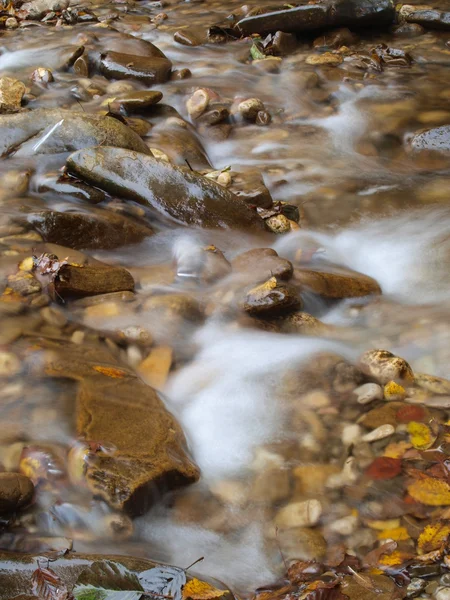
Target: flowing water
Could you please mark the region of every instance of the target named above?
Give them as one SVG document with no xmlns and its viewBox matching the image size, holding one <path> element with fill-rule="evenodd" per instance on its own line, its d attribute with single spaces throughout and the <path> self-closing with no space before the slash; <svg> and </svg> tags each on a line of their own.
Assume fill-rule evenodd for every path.
<svg viewBox="0 0 450 600">
<path fill-rule="evenodd" d="M 86 254 L 108 263 L 127 267 L 136 279 L 140 298 L 171 291 L 191 294 L 208 308 L 206 322 L 174 324 L 173 330 L 146 310 L 124 310 L 110 315 L 65 305 L 59 307 L 68 319 L 107 334 L 129 326 L 145 328 L 173 349 L 176 359 L 162 391 L 168 408 L 179 419 L 202 475 L 198 484 L 162 497 L 149 513 L 135 520 L 133 535 L 110 540 L 104 527 L 107 505 L 92 505 L 61 483 L 56 491 L 42 490 L 31 518 L 24 514 L 17 531 L 30 531 L 34 536 L 63 535 L 74 539 L 75 549 L 142 555 L 185 567 L 202 555 L 206 558 L 196 569 L 246 592 L 272 582 L 284 572 L 282 558 L 312 557 L 308 548 L 322 543 L 308 526 L 294 535 L 275 531 L 274 515 L 289 500 L 320 499 L 323 506 L 321 530 L 328 542 L 342 541 L 359 556 L 377 542 L 372 530 L 351 524 L 357 508 L 369 515 L 369 501 L 360 502 L 351 484 L 299 490 L 294 470 L 310 465 L 327 470 L 328 477 L 345 469 L 348 445 L 363 435 L 351 429 L 364 411 L 332 397 L 315 382 L 307 388 L 289 378 L 311 367 L 320 353 L 336 353 L 351 364 L 365 350 L 382 347 L 408 360 L 414 371 L 450 378 L 450 210 L 449 206 L 450 164 L 448 155 L 413 153 L 409 142 L 419 129 L 450 124 L 450 33 L 428 30 L 417 37 L 367 31 L 351 48 L 361 52 L 383 43 L 409 53 L 414 60 L 409 67 L 386 67 L 383 72 L 366 71 L 348 60 L 338 67 L 306 65 L 314 35 L 302 38 L 297 49 L 272 66 L 249 61 L 249 40 L 189 47 L 173 42 L 173 33 L 188 25 L 203 27 L 219 21 L 240 5 L 235 2 L 139 2 L 91 3 L 90 8 L 103 22 L 54 27 L 38 23 L 3 33 L 0 39 L 0 74 L 29 82 L 30 73 L 39 66 L 53 69 L 56 83 L 31 89 L 30 107 L 59 107 L 90 114 L 107 109 L 108 81 L 101 76 L 83 77 L 61 68 L 63 48 L 95 38 L 96 47 L 105 52 L 121 31 L 152 42 L 168 56 L 177 69 L 189 68 L 193 76 L 156 86 L 164 95 L 163 103 L 191 124 L 185 102 L 197 87 L 208 87 L 229 103 L 245 97 L 260 97 L 273 119 L 267 128 L 237 121 L 230 135 L 219 138 L 189 124 L 187 130 L 215 170 L 230 168 L 244 176 L 258 168 L 274 200 L 286 202 L 301 209 L 300 229 L 281 235 L 251 235 L 239 231 L 186 228 L 163 222 L 155 225 L 156 234 L 140 243 L 116 249 L 90 249 Z M 338 303 L 305 296 L 305 308 L 327 325 L 324 333 L 311 336 L 253 328 L 225 318 L 220 306 L 239 279 L 231 273 L 219 282 L 204 284 L 183 276 L 182 261 L 192 266 L 199 248 L 213 244 L 230 260 L 250 248 L 271 247 L 295 264 L 300 250 L 314 249 L 313 265 L 349 268 L 376 279 L 384 295 L 375 299 L 345 299 Z M 11 457 L 12 444 L 45 443 L 64 448 L 73 442 L 73 385 L 64 380 L 44 381 L 20 375 L 5 380 L 2 396 L 2 457 Z M 2 235 L 14 232 L 10 223 L 28 212 L 50 208 L 64 212 L 75 208 L 89 214 L 92 205 L 54 193 L 38 191 L 46 175 L 62 166 L 54 156 L 37 154 L 29 158 L 10 157 L 0 163 L 3 208 Z M 191 150 L 167 136 L 166 112 L 138 116 L 152 124 L 144 140 L 181 164 Z M 2 277 L 38 242 L 11 241 L 10 251 L 2 253 Z M 15 192 L 6 178 L 11 169 L 33 172 L 29 192 Z M 138 344 L 121 348 L 121 357 L 134 369 L 144 356 Z M 371 498 L 373 519 L 383 512 L 379 506 L 396 495 L 393 488 Z M 128 212 L 135 218 L 149 218 L 139 205 L 130 202 Z M 348 518 L 349 531 L 333 530 L 333 521 Z M 26 397 L 25 407 L 12 409 L 11 398 Z M 113 201 L 102 210 L 126 210 L 123 203 Z M 168 15 L 156 25 L 150 20 L 163 11 Z M 163 276 L 178 264 L 178 278 Z M 16 342 L 4 342 L 2 349 L 13 349 Z M 12 539 L 4 533 L 3 548 Z M 449 1 L 439 5 L 450 10 Z"/>
</svg>

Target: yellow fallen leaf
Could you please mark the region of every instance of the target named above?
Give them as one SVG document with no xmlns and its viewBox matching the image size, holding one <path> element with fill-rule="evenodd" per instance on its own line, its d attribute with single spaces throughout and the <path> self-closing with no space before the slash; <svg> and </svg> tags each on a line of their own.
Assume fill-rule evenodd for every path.
<svg viewBox="0 0 450 600">
<path fill-rule="evenodd" d="M 439 549 L 446 540 L 450 534 L 450 523 L 446 523 L 441 521 L 436 522 L 428 525 L 427 524 L 419 536 L 417 544 L 419 554 L 425 554 L 433 551 Z"/>
<path fill-rule="evenodd" d="M 432 446 L 436 438 L 432 433 L 428 426 L 423 423 L 421 423 L 414 421 L 410 421 L 407 426 L 407 430 L 410 435 L 410 440 L 414 448 L 421 450 L 426 450 Z"/>
<path fill-rule="evenodd" d="M 398 458 L 398 459 L 402 458 L 406 451 L 412 448 L 412 444 L 406 441 L 401 441 L 399 442 L 392 442 L 385 448 L 384 453 L 384 457 L 394 458 Z"/>
<path fill-rule="evenodd" d="M 97 372 L 112 378 L 122 378 L 126 376 L 127 375 L 126 371 L 123 370 L 118 368 L 112 367 L 105 367 L 100 365 L 96 365 L 91 368 Z"/>
<path fill-rule="evenodd" d="M 423 504 L 430 506 L 450 506 L 450 486 L 446 481 L 434 478 L 428 477 L 427 478 L 417 480 L 410 484 L 407 488 L 409 495 L 415 500 Z"/>
<path fill-rule="evenodd" d="M 373 529 L 382 531 L 387 530 L 395 529 L 400 527 L 400 519 L 392 519 L 388 520 L 369 520 L 366 522 L 367 526 Z"/>
<path fill-rule="evenodd" d="M 217 599 L 227 594 L 227 590 L 221 590 L 214 587 L 206 582 L 193 578 L 184 585 L 182 592 L 183 600 L 191 599 L 192 600 L 212 600 Z"/>
<path fill-rule="evenodd" d="M 392 401 L 396 401 L 403 400 L 406 395 L 405 389 L 394 381 L 389 381 L 384 387 L 384 396 L 385 400 Z"/>
<path fill-rule="evenodd" d="M 391 529 L 387 529 L 380 532 L 377 537 L 381 540 L 387 539 L 391 539 L 395 541 L 402 541 L 410 539 L 407 529 L 401 526 Z"/>
<path fill-rule="evenodd" d="M 399 565 L 411 558 L 411 555 L 405 553 L 399 550 L 396 550 L 390 554 L 386 554 L 380 557 L 379 564 L 386 567 L 394 566 Z"/>
</svg>

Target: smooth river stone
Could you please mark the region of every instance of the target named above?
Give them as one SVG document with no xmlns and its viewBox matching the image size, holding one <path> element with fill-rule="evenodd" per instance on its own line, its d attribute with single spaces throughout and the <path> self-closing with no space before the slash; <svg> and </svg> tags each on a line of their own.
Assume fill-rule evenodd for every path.
<svg viewBox="0 0 450 600">
<path fill-rule="evenodd" d="M 429 29 L 446 30 L 450 30 L 450 12 L 435 10 L 418 10 L 406 16 L 406 22 L 417 24 Z"/>
<path fill-rule="evenodd" d="M 106 116 L 99 116 L 59 109 L 46 109 L 42 108 L 10 115 L 0 115 L 0 157 L 12 154 L 17 157 L 26 157 L 38 154 L 53 154 L 71 152 L 87 147 L 101 144 L 134 150 L 144 153 L 150 153 L 140 136 L 117 119 Z"/>
<path fill-rule="evenodd" d="M 100 70 L 104 76 L 110 79 L 135 79 L 149 85 L 156 83 L 164 83 L 169 79 L 172 66 L 171 60 L 160 56 L 148 57 L 137 55 L 126 54 L 110 51 L 101 55 L 100 60 Z"/>
<path fill-rule="evenodd" d="M 414 136 L 411 141 L 412 150 L 419 151 L 425 150 L 438 152 L 449 153 L 450 151 L 450 124 L 426 130 L 419 133 Z"/>
<path fill-rule="evenodd" d="M 277 31 L 288 33 L 311 31 L 336 27 L 362 28 L 388 25 L 393 22 L 395 14 L 394 6 L 391 0 L 333 0 L 318 4 L 307 4 L 288 9 L 282 7 L 278 10 L 262 13 L 260 8 L 255 9 L 235 24 L 235 30 L 242 35 L 249 35 L 254 33 L 265 34 Z"/>
<path fill-rule="evenodd" d="M 297 285 L 323 297 L 337 299 L 356 297 L 362 297 L 374 294 L 381 294 L 381 289 L 378 283 L 372 278 L 366 275 L 351 270 L 329 272 L 327 271 L 308 269 L 301 269 L 295 268 L 292 282 Z"/>
<path fill-rule="evenodd" d="M 95 497 L 105 500 L 112 508 L 125 511 L 133 516 L 145 513 L 161 493 L 197 481 L 199 477 L 199 471 L 188 455 L 186 441 L 180 425 L 167 409 L 156 391 L 147 385 L 128 368 L 121 365 L 105 346 L 42 342 L 42 348 L 45 352 L 45 375 L 68 378 L 79 382 L 76 400 L 76 431 L 79 438 L 91 441 L 100 441 L 115 450 L 96 454 L 96 460 L 88 462 L 85 476 L 86 484 Z"/>
<path fill-rule="evenodd" d="M 229 191 L 213 181 L 187 169 L 136 152 L 109 147 L 84 148 L 68 157 L 67 164 L 68 171 L 81 179 L 114 195 L 132 200 L 154 209 L 181 224 L 215 228 L 239 228 L 255 231 L 264 231 L 264 222 L 255 211 Z"/>
</svg>

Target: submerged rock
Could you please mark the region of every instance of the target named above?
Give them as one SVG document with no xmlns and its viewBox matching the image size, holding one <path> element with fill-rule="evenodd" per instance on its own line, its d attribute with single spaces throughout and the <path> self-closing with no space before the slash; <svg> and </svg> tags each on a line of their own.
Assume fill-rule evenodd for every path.
<svg viewBox="0 0 450 600">
<path fill-rule="evenodd" d="M 279 283 L 275 277 L 271 277 L 269 280 L 249 290 L 246 295 L 242 303 L 242 307 L 245 312 L 253 316 L 271 316 L 301 308 L 302 302 L 300 297 L 296 289 L 288 284 L 283 283 Z"/>
<path fill-rule="evenodd" d="M 416 134 L 412 139 L 410 143 L 413 150 L 418 151 L 426 150 L 430 151 L 443 152 L 447 153 L 450 152 L 450 125 L 444 125 L 442 126 L 426 130 Z"/>
<path fill-rule="evenodd" d="M 134 291 L 134 281 L 130 273 L 125 269 L 119 266 L 111 266 L 101 263 L 96 262 L 95 264 L 86 265 L 70 264 L 63 264 L 59 269 L 57 276 L 54 281 L 55 290 L 60 297 L 64 298 L 72 296 L 85 296 L 109 293 L 123 291 Z"/>
<path fill-rule="evenodd" d="M 34 155 L 38 153 L 51 154 L 70 152 L 90 146 L 101 144 L 126 148 L 148 154 L 148 148 L 139 136 L 128 127 L 118 120 L 108 116 L 98 116 L 66 110 L 43 108 L 11 115 L 0 115 L 0 156 L 13 155 L 19 157 L 25 157 Z"/>
<path fill-rule="evenodd" d="M 410 366 L 407 361 L 385 350 L 371 350 L 362 355 L 359 361 L 359 367 L 364 374 L 374 379 L 381 384 L 385 384 L 391 381 L 410 384 L 414 383 L 414 375 Z"/>
<path fill-rule="evenodd" d="M 276 277 L 277 279 L 288 280 L 292 277 L 293 271 L 293 267 L 291 262 L 279 256 L 276 251 L 271 248 L 256 248 L 247 251 L 235 257 L 232 262 L 233 272 L 243 276 L 247 281 L 260 282 L 264 281 L 271 277 Z"/>
<path fill-rule="evenodd" d="M 0 80 L 0 113 L 18 112 L 20 109 L 23 96 L 26 90 L 25 85 L 20 81 L 7 77 L 2 77 Z"/>
<path fill-rule="evenodd" d="M 136 201 L 154 209 L 179 223 L 204 227 L 243 228 L 257 231 L 264 228 L 263 222 L 252 209 L 226 189 L 212 181 L 193 172 L 186 168 L 177 167 L 167 162 L 135 152 L 109 147 L 86 148 L 70 156 L 67 162 L 69 172 L 94 185 L 115 195 Z"/>
<path fill-rule="evenodd" d="M 47 343 L 42 347 L 46 351 L 45 374 L 54 377 L 65 377 L 79 382 L 76 405 L 76 430 L 79 437 L 86 440 L 100 440 L 110 449 L 95 453 L 95 459 L 86 462 L 85 482 L 96 498 L 102 498 L 113 508 L 125 511 L 132 515 L 142 514 L 150 507 L 157 495 L 164 491 L 195 482 L 199 476 L 198 469 L 187 455 L 185 439 L 180 425 L 167 410 L 155 390 L 145 384 L 130 370 L 122 367 L 106 347 L 97 345 L 83 345 Z"/>
<path fill-rule="evenodd" d="M 0 473 L 0 513 L 10 513 L 28 505 L 32 500 L 34 492 L 34 486 L 31 480 L 24 475 L 17 473 Z"/>
<path fill-rule="evenodd" d="M 41 235 L 44 241 L 63 245 L 76 249 L 110 249 L 140 242 L 154 233 L 151 229 L 132 220 L 122 215 L 106 211 L 96 211 L 92 215 L 92 208 L 90 213 L 66 211 L 68 212 L 46 211 L 29 215 L 28 220 Z"/>
<path fill-rule="evenodd" d="M 351 28 L 359 28 L 381 26 L 392 23 L 395 15 L 394 5 L 391 0 L 328 0 L 327 2 L 316 4 L 307 4 L 291 8 L 270 9 L 266 12 L 261 12 L 261 8 L 256 8 L 236 23 L 235 30 L 242 35 L 271 33 L 279 30 L 288 33 L 292 33 L 317 30 L 343 26 Z"/>
<path fill-rule="evenodd" d="M 165 57 L 155 56 L 148 57 L 138 55 L 126 54 L 110 51 L 101 55 L 100 62 L 100 69 L 103 75 L 108 78 L 123 79 L 135 79 L 149 85 L 156 83 L 164 83 L 169 79 L 171 71 L 172 65 L 171 61 Z"/>
</svg>

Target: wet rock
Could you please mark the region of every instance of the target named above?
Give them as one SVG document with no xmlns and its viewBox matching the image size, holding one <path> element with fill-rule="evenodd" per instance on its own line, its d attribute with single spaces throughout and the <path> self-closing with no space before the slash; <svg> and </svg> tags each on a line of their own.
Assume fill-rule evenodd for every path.
<svg viewBox="0 0 450 600">
<path fill-rule="evenodd" d="M 403 23 L 394 29 L 393 33 L 397 36 L 408 37 L 413 37 L 425 34 L 425 28 L 418 24 L 414 23 Z"/>
<path fill-rule="evenodd" d="M 172 163 L 179 166 L 186 167 L 187 163 L 191 166 L 191 168 L 198 171 L 211 168 L 204 148 L 197 137 L 193 129 L 185 122 L 180 119 L 168 119 L 164 124 L 157 126 L 152 129 L 152 148 L 156 147 L 167 155 Z M 157 109 L 159 105 L 157 105 L 153 110 Z"/>
<path fill-rule="evenodd" d="M 286 316 L 282 321 L 282 331 L 288 333 L 296 333 L 304 335 L 324 335 L 331 334 L 333 331 L 332 326 L 326 324 L 306 312 L 295 312 Z"/>
<path fill-rule="evenodd" d="M 360 386 L 353 391 L 357 399 L 357 402 L 364 405 L 376 400 L 382 400 L 383 396 L 383 391 L 381 387 L 377 384 L 373 383 L 367 383 Z"/>
<path fill-rule="evenodd" d="M 207 42 L 207 34 L 206 30 L 200 27 L 188 27 L 175 32 L 174 37 L 174 41 L 180 44 L 187 46 L 193 47 L 201 45 Z"/>
<path fill-rule="evenodd" d="M 415 375 L 415 381 L 416 385 L 417 385 L 433 394 L 442 395 L 450 395 L 450 380 L 430 375 L 420 373 Z"/>
<path fill-rule="evenodd" d="M 250 121 L 255 122 L 259 111 L 265 111 L 265 107 L 262 101 L 257 98 L 249 98 L 239 103 L 238 108 L 239 113 L 241 114 L 243 118 Z"/>
<path fill-rule="evenodd" d="M 176 274 L 178 278 L 191 278 L 210 283 L 217 281 L 229 274 L 232 269 L 231 265 L 220 250 L 213 245 L 205 247 L 190 246 L 184 247 L 178 246 L 176 254 Z"/>
<path fill-rule="evenodd" d="M 111 105 L 113 108 L 116 104 L 121 108 L 130 112 L 138 112 L 156 104 L 162 99 L 163 95 L 160 91 L 152 90 L 146 90 L 142 91 L 134 91 L 115 99 Z"/>
<path fill-rule="evenodd" d="M 64 212 L 50 211 L 44 211 L 40 213 L 35 213 L 28 216 L 28 221 L 41 235 L 44 241 L 67 246 L 76 249 L 110 249 L 137 243 L 154 233 L 151 229 L 124 216 L 112 212 L 100 211 L 86 213 L 71 211 Z"/>
<path fill-rule="evenodd" d="M 148 85 L 166 82 L 170 77 L 172 65 L 171 61 L 164 57 L 156 56 L 141 56 L 110 51 L 101 55 L 100 62 L 100 69 L 103 75 L 109 79 L 134 79 Z"/>
<path fill-rule="evenodd" d="M 306 58 L 306 64 L 313 65 L 340 65 L 343 61 L 343 57 L 339 54 L 334 54 L 330 52 L 326 52 L 322 54 L 310 55 Z"/>
<path fill-rule="evenodd" d="M 13 512 L 30 504 L 34 493 L 34 486 L 30 479 L 27 477 L 18 473 L 0 473 L 0 512 L 1 514 Z"/>
<path fill-rule="evenodd" d="M 389 0 L 330 0 L 324 3 L 303 5 L 292 8 L 268 9 L 265 13 L 259 8 L 252 10 L 243 18 L 238 21 L 234 28 L 241 35 L 248 35 L 256 33 L 268 33 L 280 30 L 289 33 L 317 30 L 343 26 L 353 28 L 373 27 L 387 25 L 393 22 L 395 14 L 393 3 Z"/>
<path fill-rule="evenodd" d="M 122 267 L 114 266 L 109 266 L 102 263 L 97 263 L 94 265 L 81 265 L 68 264 L 61 266 L 55 279 L 54 284 L 56 293 L 63 298 L 74 296 L 85 296 L 108 293 L 123 291 L 134 291 L 134 280 L 128 271 Z"/>
<path fill-rule="evenodd" d="M 256 248 L 243 253 L 234 258 L 232 262 L 233 273 L 238 273 L 244 277 L 247 281 L 254 281 L 255 283 L 265 281 L 271 277 L 275 277 L 281 280 L 289 280 L 293 273 L 293 267 L 291 262 L 286 259 L 279 257 L 276 251 L 270 248 Z"/>
<path fill-rule="evenodd" d="M 414 383 L 414 376 L 411 368 L 405 360 L 396 356 L 390 352 L 385 350 L 371 350 L 362 355 L 359 361 L 359 366 L 362 372 L 374 379 L 379 383 L 384 385 L 390 381 L 402 383 Z"/>
<path fill-rule="evenodd" d="M 414 135 L 410 143 L 413 150 L 418 151 L 431 151 L 447 153 L 450 152 L 450 125 L 443 125 L 443 126 L 423 131 Z"/>
<path fill-rule="evenodd" d="M 105 449 L 87 462 L 85 480 L 94 496 L 104 499 L 110 506 L 133 515 L 141 514 L 149 508 L 158 493 L 194 482 L 199 478 L 198 470 L 186 454 L 186 443 L 180 426 L 167 410 L 156 392 L 145 384 L 128 369 L 122 367 L 108 350 L 103 346 L 85 344 L 81 346 L 51 343 L 48 347 L 45 369 L 46 376 L 65 377 L 78 381 L 76 420 L 77 435 L 84 440 L 107 440 L 109 450 Z"/>
<path fill-rule="evenodd" d="M 424 27 L 425 28 L 441 30 L 450 30 L 450 12 L 435 10 L 417 10 L 407 15 L 405 20 L 409 23 L 414 23 Z"/>
<path fill-rule="evenodd" d="M 138 153 L 114 148 L 103 147 L 86 149 L 70 156 L 67 163 L 69 171 L 84 180 L 113 194 L 139 202 L 171 218 L 179 223 L 204 227 L 241 228 L 257 231 L 263 230 L 263 222 L 252 209 L 226 189 L 216 183 L 185 168 L 181 168 Z"/>
<path fill-rule="evenodd" d="M 87 55 L 83 54 L 76 59 L 73 65 L 74 71 L 75 73 L 81 77 L 89 77 L 89 61 Z"/>
<path fill-rule="evenodd" d="M 291 34 L 281 31 L 277 31 L 271 40 L 270 50 L 273 55 L 278 56 L 285 56 L 293 52 L 297 46 L 297 40 L 295 36 Z"/>
<path fill-rule="evenodd" d="M 198 119 L 206 110 L 210 102 L 219 99 L 218 95 L 210 89 L 206 88 L 199 88 L 190 96 L 186 102 L 186 108 L 190 117 L 193 119 Z"/>
<path fill-rule="evenodd" d="M 289 219 L 285 215 L 281 214 L 276 214 L 265 219 L 265 225 L 268 230 L 274 233 L 278 234 L 289 233 L 291 230 L 291 224 Z"/>
<path fill-rule="evenodd" d="M 7 77 L 2 77 L 0 80 L 0 113 L 5 113 L 18 112 L 20 109 L 23 96 L 26 90 L 25 85 L 20 81 Z"/>
<path fill-rule="evenodd" d="M 204 126 L 213 126 L 218 124 L 226 120 L 229 116 L 229 108 L 221 103 L 210 103 L 207 110 L 201 115 L 197 119 L 200 124 Z"/>
<path fill-rule="evenodd" d="M 54 81 L 54 77 L 51 70 L 43 67 L 39 67 L 33 71 L 30 78 L 32 82 L 41 85 L 45 86 L 49 83 Z"/>
<path fill-rule="evenodd" d="M 69 0 L 34 0 L 25 3 L 20 7 L 19 15 L 23 18 L 34 20 L 39 20 L 50 12 L 59 12 L 68 8 L 69 4 Z"/>
<path fill-rule="evenodd" d="M 263 208 L 270 209 L 273 204 L 273 200 L 269 190 L 265 185 L 261 172 L 255 169 L 245 170 L 245 173 L 233 173 L 231 188 L 230 188 L 234 193 L 248 204 Z"/>
<path fill-rule="evenodd" d="M 5 25 L 6 29 L 10 29 L 13 30 L 18 28 L 19 27 L 19 23 L 17 19 L 14 17 L 8 17 L 5 22 Z"/>
<path fill-rule="evenodd" d="M 270 316 L 289 311 L 301 308 L 302 304 L 301 298 L 293 287 L 283 283 L 279 283 L 275 277 L 271 277 L 270 279 L 256 287 L 249 290 L 246 295 L 241 305 L 243 310 L 250 315 L 259 316 Z"/>
<path fill-rule="evenodd" d="M 377 282 L 369 276 L 359 273 L 351 271 L 342 271 L 328 272 L 320 270 L 304 269 L 296 269 L 294 271 L 294 276 L 293 280 L 296 284 L 324 297 L 338 299 L 342 298 L 359 297 L 375 294 L 380 294 L 381 290 Z"/>
<path fill-rule="evenodd" d="M 140 137 L 129 128 L 118 120 L 107 116 L 103 117 L 59 109 L 37 109 L 10 115 L 0 115 L 0 156 L 13 154 L 18 157 L 32 156 L 37 153 L 50 154 L 69 152 L 89 146 L 103 144 L 127 148 L 144 153 L 149 152 L 147 147 Z M 51 136 L 46 135 L 52 130 Z"/>
</svg>

